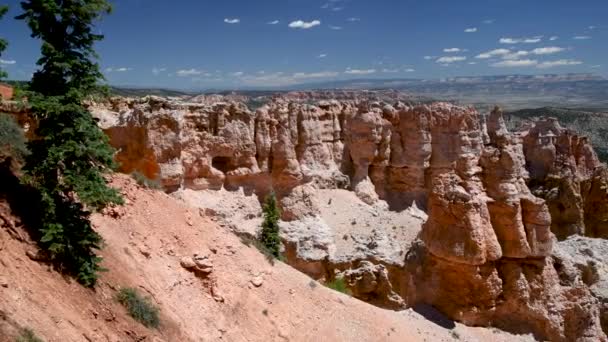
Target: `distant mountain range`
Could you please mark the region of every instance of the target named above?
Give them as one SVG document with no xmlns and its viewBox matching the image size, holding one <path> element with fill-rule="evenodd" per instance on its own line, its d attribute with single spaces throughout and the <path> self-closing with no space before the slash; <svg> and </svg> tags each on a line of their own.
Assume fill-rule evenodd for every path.
<svg viewBox="0 0 608 342">
<path fill-rule="evenodd" d="M 499 105 L 511 110 L 535 107 L 556 106 L 569 108 L 608 109 L 608 79 L 592 74 L 546 74 L 540 75 L 468 76 L 438 79 L 353 79 L 301 84 L 277 88 L 244 89 L 233 91 L 218 90 L 196 91 L 185 91 L 164 89 L 113 87 L 114 94 L 130 96 L 156 95 L 173 96 L 190 95 L 204 93 L 225 93 L 230 92 L 254 97 L 278 92 L 312 90 L 373 90 L 394 89 L 414 96 L 468 104 L 483 108 Z"/>
<path fill-rule="evenodd" d="M 576 108 L 608 108 L 608 80 L 602 77 L 590 74 L 566 74 L 562 75 L 548 74 L 546 75 L 519 75 L 458 77 L 432 80 L 410 79 L 365 79 L 334 81 L 310 84 L 304 84 L 290 87 L 294 90 L 315 89 L 395 89 L 417 96 L 458 102 L 482 107 L 491 106 L 497 104 L 509 109 L 517 109 L 533 107 L 556 106 Z"/>
</svg>

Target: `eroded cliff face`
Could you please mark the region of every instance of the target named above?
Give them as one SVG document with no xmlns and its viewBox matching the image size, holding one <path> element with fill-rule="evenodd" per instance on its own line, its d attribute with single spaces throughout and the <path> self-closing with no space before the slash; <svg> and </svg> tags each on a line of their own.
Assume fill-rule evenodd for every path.
<svg viewBox="0 0 608 342">
<path fill-rule="evenodd" d="M 581 340 L 601 340 L 606 338 L 600 327 L 599 301 L 579 278 L 560 283 L 560 276 L 552 257 L 554 237 L 551 231 L 551 212 L 544 200 L 534 196 L 526 184 L 527 176 L 525 153 L 518 136 L 510 134 L 506 129 L 499 109 L 490 114 L 487 124 L 488 142 L 482 149 L 474 148 L 480 145 L 480 137 L 468 135 L 469 139 L 460 138 L 459 159 L 455 161 L 457 167 L 451 169 L 431 164 L 433 176 L 429 205 L 429 219 L 423 227 L 422 238 L 424 244 L 410 262 L 417 301 L 431 304 L 450 316 L 472 325 L 494 325 L 513 331 L 533 331 L 537 337 L 554 341 Z M 460 132 L 467 132 L 466 124 Z"/>
<path fill-rule="evenodd" d="M 212 104 L 182 103 L 151 97 L 138 100 L 119 100 L 93 109 L 118 152 L 117 158 L 126 172 L 137 170 L 161 180 L 166 190 L 188 189 L 197 190 L 243 188 L 245 193 L 265 194 L 272 189 L 280 196 L 284 220 L 296 222 L 283 231 L 290 263 L 317 278 L 339 273 L 345 277 L 355 296 L 379 305 L 394 308 L 423 303 L 435 306 L 450 317 L 473 325 L 494 325 L 518 332 L 534 332 L 537 337 L 559 341 L 574 340 L 607 340 L 600 324 L 600 302 L 581 277 L 565 277 L 553 254 L 556 234 L 561 240 L 574 234 L 602 237 L 608 236 L 608 172 L 599 162 L 588 141 L 560 127 L 554 120 L 540 121 L 522 132 L 508 133 L 498 108 L 485 119 L 474 110 L 445 103 L 413 106 L 364 101 L 322 101 L 314 106 L 279 98 L 253 112 L 238 102 L 221 102 Z M 372 208 L 400 212 L 413 205 L 425 209 L 428 217 L 419 234 L 420 239 L 405 254 L 377 253 L 378 243 L 369 243 L 370 251 L 337 257 L 340 252 L 329 226 L 315 219 L 324 207 L 314 195 L 318 189 L 349 189 Z M 371 242 L 382 240 L 372 235 L 379 233 L 370 227 Z M 381 242 L 380 250 L 393 248 L 390 243 Z"/>
<path fill-rule="evenodd" d="M 599 161 L 588 139 L 561 127 L 557 121 L 549 118 L 537 122 L 523 136 L 523 143 L 527 164 L 530 171 L 532 189 L 536 195 L 545 199 L 551 212 L 552 220 L 552 230 L 561 241 L 574 234 L 608 238 L 606 227 L 608 220 L 606 203 L 606 169 Z"/>
</svg>

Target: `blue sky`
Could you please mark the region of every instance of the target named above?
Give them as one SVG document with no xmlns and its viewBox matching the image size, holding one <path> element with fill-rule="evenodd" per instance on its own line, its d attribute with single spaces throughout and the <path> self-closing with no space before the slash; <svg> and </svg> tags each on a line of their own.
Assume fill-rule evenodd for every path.
<svg viewBox="0 0 608 342">
<path fill-rule="evenodd" d="M 114 0 L 114 12 L 96 26 L 107 37 L 97 45 L 102 68 L 110 84 L 195 89 L 277 86 L 349 78 L 440 78 L 453 76 L 585 72 L 608 76 L 608 0 L 270 0 Z M 30 38 L 26 24 L 12 19 L 20 10 L 17 0 L 0 1 L 10 6 L 10 12 L 0 23 L 0 35 L 11 43 L 0 62 L 13 79 L 27 79 L 35 69 L 40 43 Z"/>
</svg>

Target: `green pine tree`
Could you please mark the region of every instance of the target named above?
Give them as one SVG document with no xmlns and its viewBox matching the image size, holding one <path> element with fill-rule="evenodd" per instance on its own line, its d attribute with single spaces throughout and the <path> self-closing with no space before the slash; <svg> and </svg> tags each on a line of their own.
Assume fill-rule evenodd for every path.
<svg viewBox="0 0 608 342">
<path fill-rule="evenodd" d="M 2 53 L 6 48 L 8 44 L 6 40 L 0 38 L 0 58 L 2 55 Z M 0 18 L 1 20 L 8 10 L 8 6 L 1 6 L 0 4 Z M 4 71 L 0 68 L 0 80 L 8 76 L 7 75 L 5 71 Z"/>
<path fill-rule="evenodd" d="M 280 258 L 280 250 L 281 242 L 279 234 L 279 227 L 280 211 L 278 207 L 276 197 L 274 193 L 272 193 L 267 197 L 263 207 L 264 219 L 262 225 L 262 230 L 260 236 L 260 241 L 268 252 L 275 258 Z"/>
<path fill-rule="evenodd" d="M 97 56 L 93 48 L 95 42 L 101 40 L 104 36 L 93 33 L 93 23 L 112 9 L 106 0 L 29 0 L 20 2 L 24 12 L 16 18 L 24 20 L 32 31 L 31 37 L 42 40 L 41 57 L 38 61 L 39 69 L 33 76 L 27 96 L 32 115 L 37 120 L 36 138 L 28 144 L 31 154 L 26 158 L 25 181 L 40 193 L 40 246 L 47 251 L 60 269 L 72 275 L 85 286 L 94 286 L 97 279 L 101 259 L 94 252 L 101 247 L 102 238 L 92 229 L 90 221 L 91 211 L 101 209 L 112 203 L 121 203 L 122 199 L 116 190 L 109 187 L 104 176 L 113 168 L 113 150 L 108 143 L 108 139 L 98 126 L 91 114 L 83 105 L 83 101 L 99 89 L 98 83 L 103 77 L 95 60 Z"/>
</svg>

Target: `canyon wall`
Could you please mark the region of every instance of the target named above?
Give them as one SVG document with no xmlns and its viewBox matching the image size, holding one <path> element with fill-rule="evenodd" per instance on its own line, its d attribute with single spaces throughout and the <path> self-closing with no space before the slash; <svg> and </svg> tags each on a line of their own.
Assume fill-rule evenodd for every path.
<svg viewBox="0 0 608 342">
<path fill-rule="evenodd" d="M 574 340 L 607 340 L 599 318 L 607 315 L 598 298 L 580 276 L 564 277 L 564 269 L 554 256 L 554 244 L 573 235 L 608 237 L 608 217 L 607 172 L 587 140 L 561 127 L 552 119 L 540 121 L 519 132 L 508 132 L 498 108 L 485 119 L 473 109 L 445 103 L 412 106 L 401 103 L 393 105 L 362 100 L 320 101 L 314 105 L 277 98 L 253 112 L 240 102 L 191 103 L 149 97 L 142 99 L 115 99 L 109 103 L 91 107 L 117 150 L 117 158 L 125 172 L 140 171 L 150 178 L 159 179 L 168 192 L 180 189 L 204 190 L 225 188 L 263 195 L 272 190 L 278 194 L 283 208 L 283 220 L 303 220 L 318 210 L 307 194 L 318 189 L 350 189 L 365 203 L 372 205 L 385 201 L 391 211 L 401 211 L 414 205 L 427 211 L 428 217 L 420 233 L 420 239 L 399 262 L 391 265 L 357 259 L 344 273 L 356 295 L 373 293 L 378 298 L 390 291 L 391 303 L 431 304 L 452 318 L 474 325 L 492 325 L 518 332 L 533 332 L 537 337 L 558 341 Z M 366 287 L 360 280 L 366 277 L 372 279 Z"/>
</svg>

